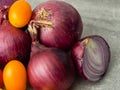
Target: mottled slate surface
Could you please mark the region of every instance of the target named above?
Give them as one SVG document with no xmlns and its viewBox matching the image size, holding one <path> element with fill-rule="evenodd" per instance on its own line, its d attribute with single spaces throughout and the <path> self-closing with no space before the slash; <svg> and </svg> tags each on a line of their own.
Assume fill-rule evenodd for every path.
<svg viewBox="0 0 120 90">
<path fill-rule="evenodd" d="M 96 34 L 100 35 L 105 38 L 108 42 L 111 48 L 111 60 L 110 65 L 108 71 L 102 80 L 96 83 L 92 83 L 81 79 L 79 78 L 77 78 L 74 84 L 71 88 L 71 90 L 119 90 L 120 86 L 120 0 L 63 0 L 71 4 L 78 10 L 81 15 L 83 21 L 84 27 L 84 29 L 82 37 L 89 35 L 93 35 Z M 47 0 L 28 0 L 32 6 L 32 8 L 36 7 L 38 4 Z"/>
</svg>

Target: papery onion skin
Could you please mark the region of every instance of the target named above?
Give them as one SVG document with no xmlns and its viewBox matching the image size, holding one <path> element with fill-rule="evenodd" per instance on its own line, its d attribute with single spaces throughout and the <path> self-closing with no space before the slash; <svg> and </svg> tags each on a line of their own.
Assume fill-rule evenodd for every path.
<svg viewBox="0 0 120 90">
<path fill-rule="evenodd" d="M 34 27 L 38 30 L 38 36 L 40 43 L 41 43 L 47 46 L 52 47 L 60 48 L 61 49 L 66 50 L 70 49 L 75 42 L 80 38 L 83 30 L 83 26 L 80 14 L 78 12 L 73 6 L 67 3 L 62 1 L 52 0 L 51 1 L 47 1 L 42 3 L 36 7 L 33 11 L 32 18 L 30 23 L 29 26 Z"/>
<path fill-rule="evenodd" d="M 66 54 L 62 51 L 54 48 L 45 48 L 47 49 L 43 49 L 39 52 L 38 50 L 37 53 L 32 56 L 28 65 L 27 72 L 28 70 L 28 79 L 32 87 L 36 90 L 65 90 L 69 89 L 73 82 L 75 77 L 74 75 L 75 75 L 73 70 L 72 63 L 67 60 L 68 59 Z M 33 47 L 35 48 L 37 47 Z M 37 49 L 33 49 L 35 50 Z"/>
<path fill-rule="evenodd" d="M 0 67 L 3 68 L 8 61 L 16 59 L 19 60 L 25 64 L 27 64 L 29 59 L 31 48 L 31 37 L 26 33 L 21 30 L 14 27 L 7 21 L 9 20 L 4 20 L 0 25 Z"/>
<path fill-rule="evenodd" d="M 77 69 L 80 76 L 87 79 L 87 80 L 95 82 L 100 80 L 103 77 L 107 70 L 109 65 L 110 59 L 110 48 L 107 42 L 104 38 L 98 35 L 90 35 L 92 36 L 88 36 L 82 39 L 75 44 L 72 49 L 72 53 Z"/>
<path fill-rule="evenodd" d="M 16 0 L 0 0 L 0 6 L 9 6 L 13 4 Z"/>
</svg>

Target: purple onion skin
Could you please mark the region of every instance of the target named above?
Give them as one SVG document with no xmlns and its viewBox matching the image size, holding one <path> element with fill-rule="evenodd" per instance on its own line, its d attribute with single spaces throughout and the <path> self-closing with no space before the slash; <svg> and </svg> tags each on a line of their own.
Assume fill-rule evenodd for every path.
<svg viewBox="0 0 120 90">
<path fill-rule="evenodd" d="M 41 43 L 49 47 L 55 47 L 64 50 L 69 50 L 72 46 L 81 36 L 83 30 L 83 26 L 80 14 L 78 12 L 73 6 L 67 3 L 62 1 L 52 0 L 51 1 L 47 1 L 42 3 L 36 7 L 33 11 L 32 17 L 31 21 L 33 25 L 34 22 L 34 26 L 36 25 L 38 32 L 38 36 L 40 43 Z M 46 22 L 49 22 L 49 24 L 46 24 Z M 47 21 L 43 23 L 42 21 Z M 44 14 L 42 14 L 39 13 L 41 12 Z"/>
<path fill-rule="evenodd" d="M 54 48 L 46 48 L 39 51 L 35 48 L 38 48 L 34 46 L 32 50 L 35 51 L 37 51 L 37 53 L 33 55 L 32 56 L 30 59 L 27 70 L 28 72 L 28 78 L 31 85 L 35 90 L 65 90 L 69 89 L 72 84 L 74 80 L 75 76 L 73 69 L 72 64 L 70 60 L 68 60 L 68 58 L 65 52 L 62 51 L 58 49 Z"/>
<path fill-rule="evenodd" d="M 9 6 L 13 4 L 16 0 L 0 0 L 0 7 L 3 6 Z"/>
<path fill-rule="evenodd" d="M 27 34 L 21 30 L 14 27 L 6 20 L 5 19 L 2 23 L 1 25 L 0 23 L 0 67 L 3 68 L 8 61 L 9 63 L 9 61 L 14 59 L 19 60 L 25 64 L 25 66 L 28 62 L 30 54 L 31 48 L 31 37 Z"/>
<path fill-rule="evenodd" d="M 0 23 L 1 25 L 3 21 L 6 20 L 7 20 L 7 16 L 8 10 L 9 7 L 5 6 L 0 6 Z"/>
<path fill-rule="evenodd" d="M 103 37 L 102 37 L 98 35 L 91 35 L 93 36 L 88 36 L 82 39 L 75 44 L 72 49 L 72 53 L 77 69 L 80 76 L 90 81 L 91 81 L 95 82 L 100 80 L 103 77 L 107 70 L 109 65 L 110 59 L 110 48 L 108 44 Z"/>
</svg>

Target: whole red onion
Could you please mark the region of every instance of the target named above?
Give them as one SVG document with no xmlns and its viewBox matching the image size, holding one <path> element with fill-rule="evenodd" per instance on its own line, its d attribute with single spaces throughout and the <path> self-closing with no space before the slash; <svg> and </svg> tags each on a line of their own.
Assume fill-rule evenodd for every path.
<svg viewBox="0 0 120 90">
<path fill-rule="evenodd" d="M 108 66 L 109 66 L 110 58 L 110 48 L 108 44 L 103 37 L 96 35 L 92 35 L 94 36 L 88 36 L 79 41 L 73 46 L 72 50 L 72 54 L 76 65 L 78 70 L 79 75 L 89 80 L 90 81 L 97 81 L 101 79 L 107 70 Z"/>
<path fill-rule="evenodd" d="M 7 19 L 7 14 L 8 8 L 3 6 L 4 7 L 0 8 L 0 68 L 3 68 L 6 63 L 11 60 L 16 59 L 21 61 L 25 64 L 27 64 L 29 59 L 31 48 L 31 38 L 28 34 L 21 30 L 12 26 Z"/>
<path fill-rule="evenodd" d="M 71 5 L 67 3 L 62 1 L 52 0 L 51 1 L 47 1 L 40 4 L 33 10 L 32 18 L 30 22 L 29 27 L 28 29 L 31 35 L 33 40 L 35 40 L 36 36 L 36 34 L 38 35 L 37 38 L 39 38 L 40 43 L 41 43 L 47 46 L 61 48 L 59 49 L 67 50 L 71 48 L 69 47 L 73 47 L 72 46 L 80 37 L 82 33 L 83 27 L 82 21 L 80 15 L 76 9 Z M 37 32 L 33 30 L 35 30 L 36 28 Z"/>
<path fill-rule="evenodd" d="M 36 90 L 67 90 L 72 84 L 74 80 L 74 74 L 75 76 L 74 72 L 73 63 L 71 63 L 71 61 L 68 57 L 66 53 L 58 49 L 54 48 L 48 48 L 42 47 L 41 49 L 41 46 L 37 45 L 33 45 L 32 48 L 31 56 L 28 66 L 27 70 L 28 72 L 28 78 L 32 87 Z"/>
</svg>

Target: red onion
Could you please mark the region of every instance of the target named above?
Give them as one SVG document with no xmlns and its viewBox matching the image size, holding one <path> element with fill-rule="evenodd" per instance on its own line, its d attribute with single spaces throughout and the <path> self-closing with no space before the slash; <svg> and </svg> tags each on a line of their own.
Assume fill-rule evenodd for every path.
<svg viewBox="0 0 120 90">
<path fill-rule="evenodd" d="M 0 68 L 0 89 L 3 85 L 3 72 Z"/>
<path fill-rule="evenodd" d="M 0 26 L 4 20 L 7 19 L 8 7 L 6 6 L 0 6 Z"/>
<path fill-rule="evenodd" d="M 34 45 L 32 46 L 32 50 L 31 54 L 32 53 L 28 66 L 27 70 L 28 72 L 28 78 L 31 85 L 35 90 L 67 90 L 72 84 L 74 80 L 73 62 L 72 64 L 71 61 L 68 57 L 66 53 L 56 48 L 48 48 L 42 47 L 41 49 L 41 46 Z"/>
<path fill-rule="evenodd" d="M 31 35 L 33 40 L 34 40 L 36 36 L 34 35 L 38 34 L 39 42 L 47 46 L 59 48 L 64 50 L 68 50 L 78 39 L 81 36 L 83 27 L 82 22 L 80 15 L 76 9 L 71 5 L 67 3 L 62 1 L 52 0 L 51 1 L 47 1 L 40 4 L 33 10 L 32 18 L 30 22 L 29 27 L 28 29 Z M 34 31 L 35 29 L 38 30 L 38 33 L 37 33 Z"/>
<path fill-rule="evenodd" d="M 90 36 L 86 37 L 79 41 L 73 46 L 72 53 L 73 57 L 77 67 L 78 71 L 80 75 L 81 76 L 86 78 L 90 81 L 96 81 L 100 80 L 107 70 L 110 60 L 110 48 L 108 44 L 101 36 L 95 35 L 94 36 Z"/>
<path fill-rule="evenodd" d="M 31 38 L 28 34 L 23 31 L 12 26 L 7 19 L 7 9 L 8 8 L 4 7 L 2 9 L 1 7 L 0 18 L 0 68 L 3 68 L 6 63 L 11 60 L 16 59 L 21 61 L 25 64 L 27 64 L 27 63 L 29 59 L 31 48 Z"/>
<path fill-rule="evenodd" d="M 7 18 L 8 9 L 12 3 L 13 3 L 17 0 L 0 0 L 0 24 L 2 21 L 3 20 Z"/>
<path fill-rule="evenodd" d="M 0 0 L 0 6 L 10 6 L 12 3 L 16 1 L 17 0 Z"/>
</svg>

